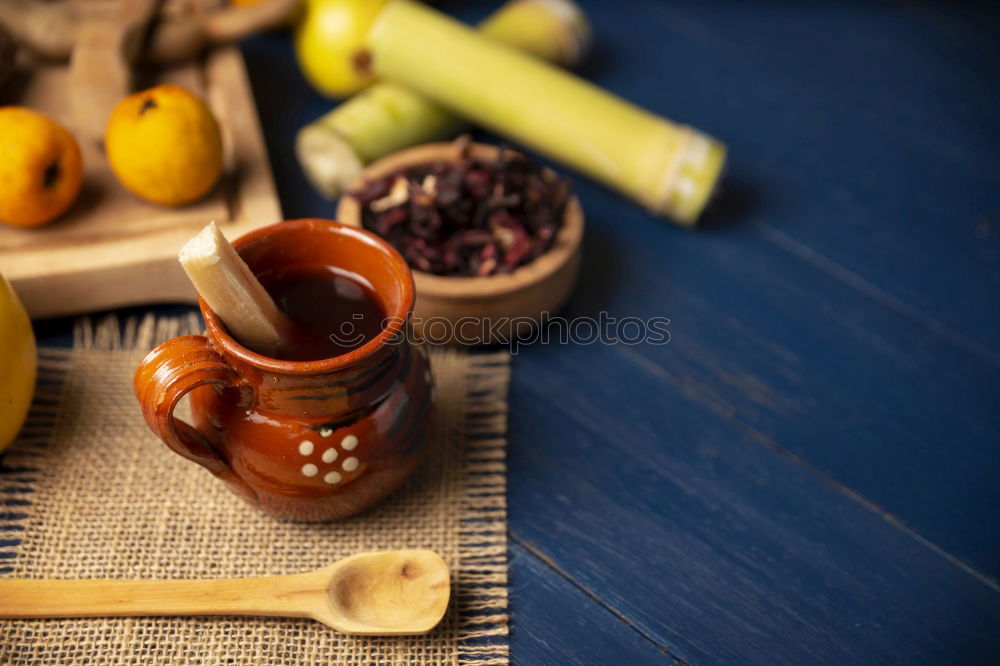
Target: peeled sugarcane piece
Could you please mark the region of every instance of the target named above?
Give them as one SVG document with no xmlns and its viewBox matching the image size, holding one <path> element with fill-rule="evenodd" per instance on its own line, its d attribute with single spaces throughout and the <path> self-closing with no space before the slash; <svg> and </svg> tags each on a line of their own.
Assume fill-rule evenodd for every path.
<svg viewBox="0 0 1000 666">
<path fill-rule="evenodd" d="M 408 0 L 393 0 L 377 15 L 366 40 L 377 75 L 425 95 L 468 119 L 507 136 L 563 162 L 624 193 L 650 209 L 686 225 L 694 225 L 713 190 L 725 160 L 724 145 L 692 128 L 678 125 L 642 109 L 564 71 L 481 36 L 435 10 Z"/>
<path fill-rule="evenodd" d="M 360 177 L 364 165 L 383 156 L 410 146 L 451 137 L 461 132 L 466 124 L 439 105 L 396 84 L 378 82 L 338 105 L 334 110 L 299 130 L 296 141 L 296 151 L 300 164 L 311 183 L 323 195 L 331 199 L 336 198 Z M 564 65 L 575 65 L 587 50 L 590 40 L 590 29 L 584 14 L 572 0 L 511 0 L 479 26 L 480 33 L 536 56 Z"/>
<path fill-rule="evenodd" d="M 289 322 L 237 252 L 213 222 L 182 246 L 178 259 L 197 291 L 208 306 L 222 321 L 236 340 L 253 351 L 267 355 L 274 355 L 282 336 L 288 332 Z"/>
</svg>

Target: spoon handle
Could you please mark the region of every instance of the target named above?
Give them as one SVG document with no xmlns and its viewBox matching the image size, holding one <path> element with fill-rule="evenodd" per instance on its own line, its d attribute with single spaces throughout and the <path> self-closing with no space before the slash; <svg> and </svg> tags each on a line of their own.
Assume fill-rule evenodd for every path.
<svg viewBox="0 0 1000 666">
<path fill-rule="evenodd" d="M 308 574 L 236 579 L 177 580 L 0 580 L 0 618 L 32 618 L 122 616 L 202 615 L 255 615 L 305 617 L 310 616 L 310 608 L 325 590 L 323 583 Z"/>
</svg>

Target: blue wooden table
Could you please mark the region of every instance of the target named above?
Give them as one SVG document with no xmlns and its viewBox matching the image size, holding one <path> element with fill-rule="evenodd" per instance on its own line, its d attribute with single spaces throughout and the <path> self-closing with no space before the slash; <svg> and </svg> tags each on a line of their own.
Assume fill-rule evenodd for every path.
<svg viewBox="0 0 1000 666">
<path fill-rule="evenodd" d="M 609 191 L 578 177 L 574 182 L 587 214 L 584 275 L 567 314 L 670 318 L 667 345 L 537 345 L 522 349 L 515 359 L 510 403 L 509 490 L 513 657 L 517 663 L 842 664 L 1000 663 L 1000 219 L 1000 20 L 987 4 L 634 1 L 582 2 L 596 29 L 596 48 L 581 73 L 609 89 L 675 120 L 691 123 L 728 143 L 731 157 L 726 180 L 700 231 L 686 231 L 650 216 Z M 256 37 L 244 46 L 286 217 L 331 216 L 334 208 L 311 192 L 292 155 L 294 132 L 330 107 L 307 87 L 293 62 L 288 35 Z M 485 16 L 492 2 L 438 2 L 439 6 L 470 21 Z M 65 331 L 65 321 L 38 324 L 43 345 Z"/>
</svg>

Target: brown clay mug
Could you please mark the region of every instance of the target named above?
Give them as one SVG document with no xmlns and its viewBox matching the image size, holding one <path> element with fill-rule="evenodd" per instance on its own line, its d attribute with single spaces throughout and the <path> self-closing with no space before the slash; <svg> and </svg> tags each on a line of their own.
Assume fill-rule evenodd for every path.
<svg viewBox="0 0 1000 666">
<path fill-rule="evenodd" d="M 304 362 L 279 360 L 258 354 L 235 342 L 217 316 L 199 299 L 208 335 L 175 337 L 150 352 L 138 366 L 133 383 L 146 423 L 174 452 L 205 467 L 236 493 L 273 516 L 296 521 L 321 521 L 348 517 L 379 502 L 413 474 L 422 456 L 435 396 L 424 348 L 411 345 L 405 328 L 415 299 L 412 277 L 406 262 L 389 244 L 373 234 L 326 220 L 300 219 L 262 228 L 237 239 L 233 244 L 255 274 L 301 264 L 340 267 L 368 280 L 389 322 L 379 333 L 360 347 L 337 357 Z M 185 394 L 191 395 L 192 426 L 174 417 L 173 411 Z"/>
</svg>

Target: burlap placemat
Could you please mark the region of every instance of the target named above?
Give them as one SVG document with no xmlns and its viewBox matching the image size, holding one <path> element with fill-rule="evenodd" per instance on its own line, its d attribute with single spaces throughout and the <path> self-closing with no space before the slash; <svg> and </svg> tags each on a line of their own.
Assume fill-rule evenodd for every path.
<svg viewBox="0 0 1000 666">
<path fill-rule="evenodd" d="M 17 443 L 5 454 L 0 481 L 0 569 L 7 578 L 215 578 L 292 573 L 316 568 L 358 551 L 400 548 L 433 548 L 452 566 L 453 602 L 443 623 L 429 636 L 370 638 L 343 636 L 311 620 L 243 617 L 127 618 L 60 620 L 0 620 L 0 664 L 508 664 L 506 530 L 504 457 L 509 356 L 505 353 L 480 355 L 437 349 L 430 354 L 439 394 L 438 424 L 426 462 L 408 485 L 374 510 L 337 524 L 296 524 L 274 521 L 236 498 L 201 468 L 172 453 L 146 428 L 131 390 L 132 372 L 143 354 L 154 342 L 200 328 L 197 319 L 132 323 L 120 332 L 114 322 L 78 328 L 74 350 L 41 349 L 39 388 L 29 421 Z"/>
</svg>

